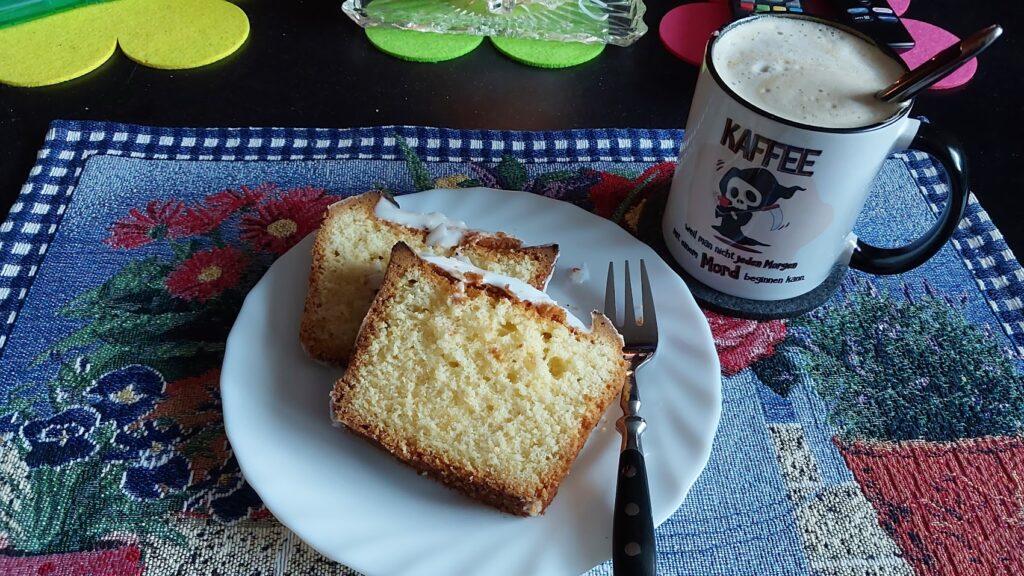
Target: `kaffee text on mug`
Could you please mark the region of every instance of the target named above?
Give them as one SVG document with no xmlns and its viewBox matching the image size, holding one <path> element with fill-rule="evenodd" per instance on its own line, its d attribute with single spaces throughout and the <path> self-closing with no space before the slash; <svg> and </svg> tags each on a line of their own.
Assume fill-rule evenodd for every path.
<svg viewBox="0 0 1024 576">
<path fill-rule="evenodd" d="M 749 162 L 754 162 L 756 158 L 760 156 L 760 166 L 767 169 L 775 161 L 774 169 L 780 172 L 802 176 L 812 176 L 816 157 L 821 155 L 822 151 L 783 143 L 753 132 L 750 128 L 743 128 L 731 118 L 727 117 L 722 137 L 720 143 L 734 153 L 742 151 L 743 158 Z"/>
</svg>

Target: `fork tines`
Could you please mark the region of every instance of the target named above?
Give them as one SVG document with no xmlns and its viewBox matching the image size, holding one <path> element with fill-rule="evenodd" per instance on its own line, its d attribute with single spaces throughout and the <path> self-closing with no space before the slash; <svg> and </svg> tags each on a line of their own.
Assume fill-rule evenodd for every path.
<svg viewBox="0 0 1024 576">
<path fill-rule="evenodd" d="M 627 346 L 649 344 L 655 343 L 657 339 L 657 324 L 656 311 L 649 279 L 645 261 L 640 259 L 640 275 L 642 311 L 639 321 L 636 317 L 629 260 L 624 263 L 624 286 L 625 296 L 623 306 L 623 322 L 618 321 L 614 266 L 613 262 L 609 263 L 606 287 L 604 312 L 623 336 Z"/>
</svg>

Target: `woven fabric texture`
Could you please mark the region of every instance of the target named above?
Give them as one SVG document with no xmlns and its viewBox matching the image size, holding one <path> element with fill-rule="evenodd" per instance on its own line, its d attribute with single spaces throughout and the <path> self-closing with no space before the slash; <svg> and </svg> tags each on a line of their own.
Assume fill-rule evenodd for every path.
<svg viewBox="0 0 1024 576">
<path fill-rule="evenodd" d="M 400 194 L 437 187 L 484 186 L 523 190 L 572 202 L 634 230 L 644 201 L 671 182 L 681 130 L 584 130 L 541 133 L 455 130 L 399 126 L 359 129 L 172 129 L 89 122 L 56 122 L 0 234 L 0 573 L 69 575 L 276 574 L 347 574 L 351 571 L 320 556 L 272 518 L 240 473 L 224 434 L 217 386 L 226 335 L 247 291 L 275 259 L 318 225 L 325 206 L 339 198 L 379 187 Z M 1024 574 L 1020 545 L 1024 540 L 1024 305 L 1024 272 L 981 206 L 974 199 L 953 239 L 930 262 L 905 275 L 880 278 L 852 272 L 832 300 L 811 314 L 783 321 L 755 322 L 707 313 L 723 368 L 723 413 L 710 462 L 680 509 L 657 530 L 661 574 L 785 575 Z M 930 159 L 910 151 L 887 161 L 857 226 L 858 234 L 876 244 L 904 242 L 929 226 L 948 188 Z M 607 563 L 590 573 L 610 574 Z"/>
</svg>

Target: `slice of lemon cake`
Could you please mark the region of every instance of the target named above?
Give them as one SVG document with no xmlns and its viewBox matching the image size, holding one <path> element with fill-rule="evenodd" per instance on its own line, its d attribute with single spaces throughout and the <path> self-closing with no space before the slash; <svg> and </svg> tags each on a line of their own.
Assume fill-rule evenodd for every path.
<svg viewBox="0 0 1024 576">
<path fill-rule="evenodd" d="M 550 277 L 558 254 L 557 245 L 523 247 L 520 240 L 501 233 L 493 234 L 469 230 L 463 222 L 449 219 L 438 213 L 423 214 L 402 210 L 379 192 L 370 192 L 332 204 L 315 240 L 309 283 L 300 330 L 300 340 L 307 353 L 318 361 L 343 365 L 348 361 L 360 325 L 381 283 L 392 247 L 401 240 L 418 252 L 426 252 L 468 260 L 477 266 L 521 279 L 542 291 Z"/>
<path fill-rule="evenodd" d="M 403 243 L 393 249 L 384 283 L 361 328 L 351 362 L 331 393 L 333 419 L 356 433 L 375 442 L 401 460 L 472 497 L 515 515 L 538 515 L 547 507 L 593 428 L 620 390 L 626 374 L 621 337 L 606 316 L 593 311 L 591 330 L 539 290 L 510 277 L 487 272 L 455 259 L 418 256 Z"/>
</svg>

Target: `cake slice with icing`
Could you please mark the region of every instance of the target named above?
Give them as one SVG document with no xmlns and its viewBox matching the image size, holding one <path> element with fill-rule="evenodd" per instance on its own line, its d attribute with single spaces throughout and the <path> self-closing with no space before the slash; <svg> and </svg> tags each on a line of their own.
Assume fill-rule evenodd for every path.
<svg viewBox="0 0 1024 576">
<path fill-rule="evenodd" d="M 403 210 L 379 192 L 370 192 L 338 202 L 330 208 L 315 240 L 309 282 L 300 329 L 300 340 L 305 350 L 313 359 L 330 364 L 344 365 L 348 360 L 360 325 L 379 287 L 393 246 L 402 241 L 418 252 L 462 259 L 482 268 L 517 278 L 543 291 L 553 270 L 558 251 L 556 245 L 524 247 L 520 240 L 502 233 L 487 233 L 469 229 L 465 223 L 437 213 L 424 214 Z"/>
</svg>

